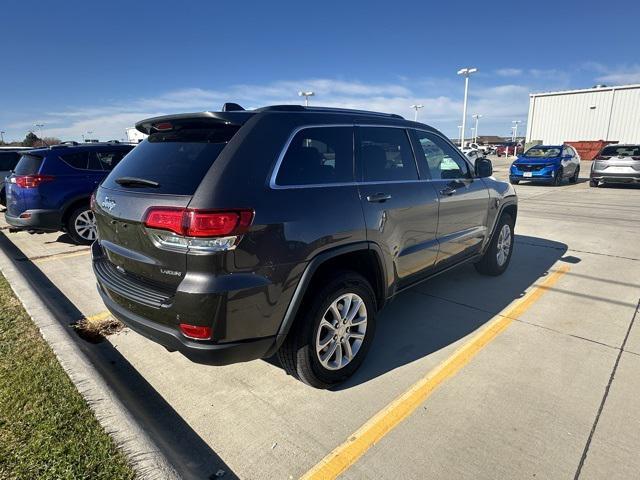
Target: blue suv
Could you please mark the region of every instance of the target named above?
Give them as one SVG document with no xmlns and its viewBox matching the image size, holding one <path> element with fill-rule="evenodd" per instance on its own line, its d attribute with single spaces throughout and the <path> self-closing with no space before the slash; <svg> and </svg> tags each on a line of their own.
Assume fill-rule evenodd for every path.
<svg viewBox="0 0 640 480">
<path fill-rule="evenodd" d="M 569 145 L 550 146 L 536 145 L 525 152 L 512 163 L 510 170 L 510 183 L 517 184 L 523 180 L 560 185 L 564 179 L 568 179 L 570 183 L 576 183 L 579 177 L 580 167 L 580 159 L 576 151 Z"/>
<path fill-rule="evenodd" d="M 66 142 L 52 147 L 33 150 L 23 154 L 13 172 L 5 179 L 6 205 L 5 219 L 11 226 L 13 230 L 27 230 L 33 232 L 65 230 L 75 243 L 82 244 L 91 244 L 96 238 L 95 220 L 90 207 L 90 197 L 98 185 L 134 146 L 117 142 L 82 144 L 74 142 Z"/>
</svg>

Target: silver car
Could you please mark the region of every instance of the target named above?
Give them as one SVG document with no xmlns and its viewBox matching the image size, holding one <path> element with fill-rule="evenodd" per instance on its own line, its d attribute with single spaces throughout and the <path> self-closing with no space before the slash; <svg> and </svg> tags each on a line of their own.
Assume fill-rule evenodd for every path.
<svg viewBox="0 0 640 480">
<path fill-rule="evenodd" d="M 595 187 L 607 183 L 640 183 L 640 145 L 620 144 L 614 144 L 604 147 L 603 149 L 593 162 L 590 175 L 590 186 Z"/>
</svg>

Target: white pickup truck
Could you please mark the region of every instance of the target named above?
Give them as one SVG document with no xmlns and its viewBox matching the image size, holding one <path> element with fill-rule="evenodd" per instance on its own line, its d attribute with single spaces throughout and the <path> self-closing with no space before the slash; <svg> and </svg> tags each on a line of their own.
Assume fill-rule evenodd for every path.
<svg viewBox="0 0 640 480">
<path fill-rule="evenodd" d="M 468 143 L 468 148 L 480 150 L 484 155 L 488 155 L 488 154 L 492 153 L 493 149 L 494 149 L 492 146 L 488 145 L 482 145 L 475 143 Z"/>
</svg>

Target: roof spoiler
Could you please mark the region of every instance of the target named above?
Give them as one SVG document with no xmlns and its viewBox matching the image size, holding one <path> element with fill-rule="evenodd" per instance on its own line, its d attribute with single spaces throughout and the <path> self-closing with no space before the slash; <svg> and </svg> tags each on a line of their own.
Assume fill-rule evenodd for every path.
<svg viewBox="0 0 640 480">
<path fill-rule="evenodd" d="M 256 113 L 254 112 L 245 111 L 238 105 L 241 110 L 234 110 L 219 112 L 202 112 L 160 116 L 146 119 L 136 123 L 135 128 L 139 131 L 148 135 L 159 132 L 173 130 L 177 128 L 202 128 L 211 127 L 217 125 L 241 126 Z"/>
</svg>

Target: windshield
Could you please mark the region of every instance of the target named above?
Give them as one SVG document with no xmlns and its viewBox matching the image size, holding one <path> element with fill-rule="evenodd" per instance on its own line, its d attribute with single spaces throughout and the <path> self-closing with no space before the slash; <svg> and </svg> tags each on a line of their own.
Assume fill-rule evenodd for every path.
<svg viewBox="0 0 640 480">
<path fill-rule="evenodd" d="M 550 148 L 540 147 L 533 147 L 526 152 L 525 156 L 529 157 L 538 158 L 554 158 L 560 156 L 560 148 L 554 147 Z"/>
<path fill-rule="evenodd" d="M 615 157 L 616 156 L 640 156 L 640 145 L 612 146 L 614 145 L 605 147 L 602 151 L 601 156 Z"/>
</svg>

